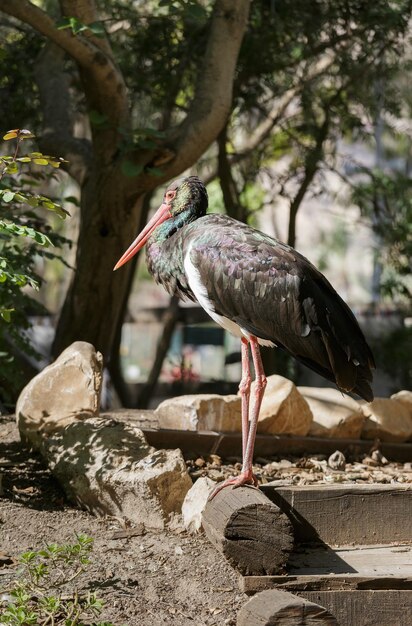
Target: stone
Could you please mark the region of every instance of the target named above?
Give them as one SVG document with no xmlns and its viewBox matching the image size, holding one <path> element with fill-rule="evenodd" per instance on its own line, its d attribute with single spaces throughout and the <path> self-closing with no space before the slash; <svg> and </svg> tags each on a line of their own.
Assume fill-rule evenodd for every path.
<svg viewBox="0 0 412 626">
<path fill-rule="evenodd" d="M 202 513 L 207 503 L 208 497 L 217 484 L 214 481 L 207 477 L 200 477 L 193 485 L 187 493 L 182 506 L 182 515 L 184 527 L 191 533 L 196 533 L 200 531 L 202 524 Z"/>
<path fill-rule="evenodd" d="M 331 454 L 328 460 L 328 465 L 331 469 L 340 471 L 344 471 L 346 466 L 346 459 L 344 455 L 341 451 L 337 450 L 335 452 Z"/>
<path fill-rule="evenodd" d="M 315 437 L 344 439 L 342 438 L 357 439 L 361 437 L 362 429 L 366 418 L 359 403 L 347 395 L 337 389 L 331 388 L 298 387 L 298 389 L 308 403 L 313 415 L 313 420 L 308 435 Z"/>
<path fill-rule="evenodd" d="M 312 413 L 307 402 L 299 392 L 293 382 L 281 376 L 275 375 L 267 377 L 267 385 L 261 407 L 257 431 L 258 433 L 273 434 L 289 434 L 303 436 L 307 435 L 312 421 Z M 251 402 L 253 398 L 254 383 L 252 383 Z"/>
<path fill-rule="evenodd" d="M 125 518 L 136 524 L 143 523 L 147 529 L 163 529 L 170 514 L 180 512 L 185 495 L 192 485 L 181 450 L 156 450 L 148 444 L 141 430 L 132 424 L 98 417 L 72 423 L 50 436 L 43 438 L 40 451 L 47 461 L 51 470 L 63 487 L 70 500 L 96 515 L 108 515 Z"/>
<path fill-rule="evenodd" d="M 412 439 L 412 404 L 408 400 L 408 396 L 403 392 L 399 392 L 403 394 L 400 400 L 398 394 L 390 398 L 376 398 L 372 403 L 368 404 L 362 405 L 362 409 L 366 417 L 366 421 L 363 428 L 362 434 L 362 438 L 367 439 L 378 439 L 388 442 L 405 442 Z"/>
<path fill-rule="evenodd" d="M 392 400 L 396 400 L 412 406 L 412 391 L 404 390 L 402 390 L 392 395 L 391 398 Z"/>
<path fill-rule="evenodd" d="M 49 365 L 31 380 L 22 391 L 18 399 L 16 407 L 16 418 L 18 427 L 23 440 L 30 443 L 34 448 L 39 448 L 43 435 L 49 435 L 63 428 L 74 421 L 81 420 L 99 414 L 103 359 L 101 354 L 89 343 L 79 341 L 72 344 L 60 354 L 56 361 Z"/>
<path fill-rule="evenodd" d="M 217 394 L 197 394 L 195 395 L 186 395 L 165 400 L 157 407 L 156 412 L 159 428 L 195 431 L 217 431 L 236 432 L 241 430 L 241 400 L 239 396 L 233 395 L 222 396 Z"/>
</svg>

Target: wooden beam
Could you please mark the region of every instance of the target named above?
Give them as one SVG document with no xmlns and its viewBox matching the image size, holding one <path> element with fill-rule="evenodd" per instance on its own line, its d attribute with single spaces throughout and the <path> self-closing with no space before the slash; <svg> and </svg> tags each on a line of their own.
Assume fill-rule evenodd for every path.
<svg viewBox="0 0 412 626">
<path fill-rule="evenodd" d="M 268 589 L 277 589 L 293 593 L 297 593 L 311 591 L 331 591 L 394 590 L 408 590 L 412 592 L 412 577 L 382 576 L 368 576 L 348 574 L 349 575 L 335 575 L 331 576 L 315 575 L 259 576 L 248 576 L 240 577 L 239 584 L 240 590 L 248 595 L 252 595 Z"/>
<path fill-rule="evenodd" d="M 276 487 L 276 482 L 261 486 L 262 491 L 289 517 L 293 525 L 295 538 L 298 543 L 321 542 L 329 545 L 368 544 L 386 544 L 400 542 L 409 542 L 411 538 L 412 490 L 409 485 L 344 484 L 336 485 L 314 485 L 283 487 Z"/>
<path fill-rule="evenodd" d="M 373 445 L 373 441 L 365 440 L 339 439 L 326 439 L 314 437 L 305 437 L 278 435 L 260 435 L 256 436 L 255 457 L 260 456 L 266 457 L 277 456 L 321 454 L 329 455 L 338 449 L 347 454 L 359 455 L 363 453 L 369 453 Z M 179 447 L 185 452 L 197 451 L 202 454 L 216 453 L 223 457 L 241 456 L 241 433 L 222 433 L 210 431 L 198 432 L 192 432 L 176 430 L 159 430 L 155 421 L 152 427 L 143 426 L 144 433 L 150 445 L 157 447 Z M 412 443 L 388 443 L 382 442 L 380 448 L 385 457 L 392 461 L 410 461 L 412 457 Z"/>
<path fill-rule="evenodd" d="M 352 591 L 317 591 L 303 592 L 299 595 L 307 600 L 321 604 L 337 619 L 338 626 L 412 626 L 412 590 Z"/>
<path fill-rule="evenodd" d="M 314 602 L 282 591 L 274 590 L 261 592 L 248 601 L 241 609 L 238 614 L 236 626 L 338 626 L 338 622 L 325 608 Z"/>
<path fill-rule="evenodd" d="M 257 489 L 242 487 L 234 489 L 229 487 L 218 493 L 207 505 L 202 516 L 202 524 L 208 538 L 217 549 L 222 552 L 232 566 L 244 574 L 273 574 L 283 572 L 293 547 L 293 534 L 290 522 L 286 515 Z"/>
</svg>

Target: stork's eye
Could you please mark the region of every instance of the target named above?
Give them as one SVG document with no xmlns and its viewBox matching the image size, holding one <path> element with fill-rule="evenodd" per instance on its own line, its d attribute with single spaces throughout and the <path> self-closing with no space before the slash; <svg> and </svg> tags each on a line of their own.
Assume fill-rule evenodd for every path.
<svg viewBox="0 0 412 626">
<path fill-rule="evenodd" d="M 175 198 L 176 192 L 175 190 L 170 190 L 166 192 L 166 199 L 170 201 Z"/>
</svg>

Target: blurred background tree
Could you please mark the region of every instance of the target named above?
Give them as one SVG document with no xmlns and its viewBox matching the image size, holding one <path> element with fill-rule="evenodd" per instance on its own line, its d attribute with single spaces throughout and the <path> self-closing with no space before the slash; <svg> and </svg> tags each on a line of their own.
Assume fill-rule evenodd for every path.
<svg viewBox="0 0 412 626">
<path fill-rule="evenodd" d="M 152 193 L 160 185 L 196 164 L 196 172 L 210 183 L 211 205 L 255 226 L 269 206 L 276 231 L 278 200 L 283 200 L 288 212 L 284 238 L 295 246 L 299 229 L 299 213 L 303 202 L 329 192 L 327 173 L 336 173 L 348 189 L 347 200 L 359 206 L 359 219 L 370 222 L 376 233 L 379 251 L 376 257 L 379 284 L 394 298 L 407 298 L 408 251 L 408 229 L 410 141 L 402 129 L 410 123 L 410 0 L 363 2 L 352 0 L 287 1 L 174 0 L 153 2 L 41 0 L 37 2 L 0 0 L 1 33 L 4 44 L 0 58 L 0 111 L 8 127 L 28 125 L 38 134 L 42 151 L 63 156 L 68 162 L 66 169 L 80 204 L 75 267 L 59 317 L 53 348 L 55 356 L 74 340 L 88 340 L 103 352 L 122 402 L 129 403 L 119 361 L 121 330 L 133 281 L 135 263 L 113 276 L 112 266 L 146 219 Z M 377 155 L 370 167 L 343 159 L 341 147 L 344 142 L 360 142 Z M 178 313 L 173 302 L 150 380 L 156 380 Z M 388 219 L 397 223 L 389 236 Z M 329 255 L 322 252 L 324 264 Z"/>
</svg>

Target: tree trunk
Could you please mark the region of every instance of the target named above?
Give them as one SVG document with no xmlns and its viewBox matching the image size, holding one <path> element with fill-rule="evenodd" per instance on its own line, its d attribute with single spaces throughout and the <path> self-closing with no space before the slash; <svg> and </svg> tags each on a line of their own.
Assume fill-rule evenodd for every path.
<svg viewBox="0 0 412 626">
<path fill-rule="evenodd" d="M 122 272 L 112 273 L 115 263 L 130 243 L 141 224 L 143 195 L 137 198 L 129 196 L 127 180 L 118 170 L 110 171 L 105 167 L 88 178 L 82 190 L 81 211 L 81 222 L 77 253 L 76 268 L 60 317 L 53 346 L 54 357 L 74 341 L 81 340 L 91 342 L 108 359 L 128 289 L 129 275 L 133 270 L 132 264 L 126 266 Z"/>
</svg>

